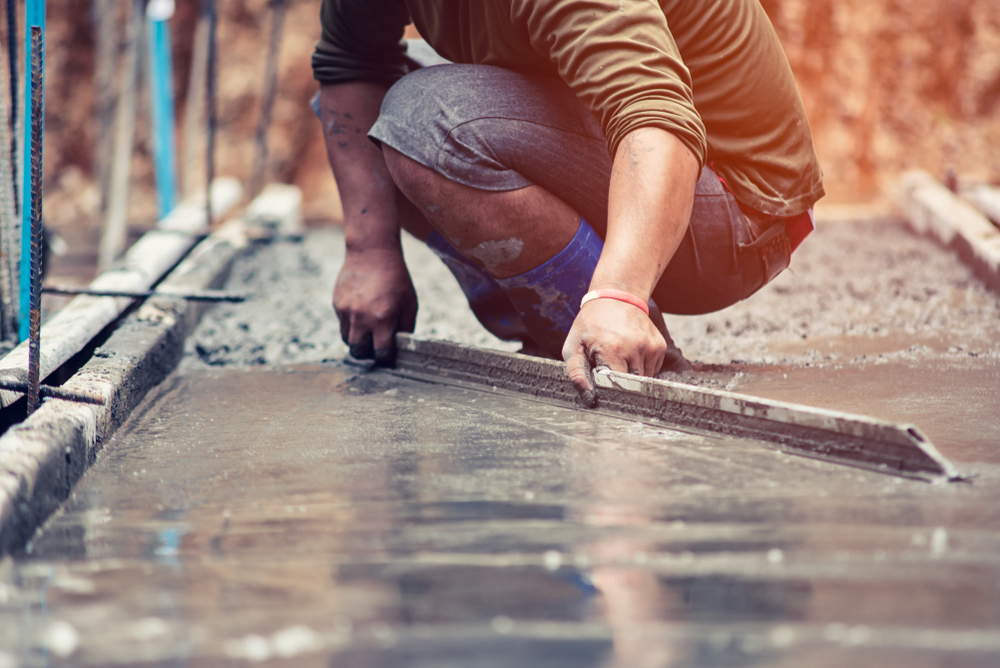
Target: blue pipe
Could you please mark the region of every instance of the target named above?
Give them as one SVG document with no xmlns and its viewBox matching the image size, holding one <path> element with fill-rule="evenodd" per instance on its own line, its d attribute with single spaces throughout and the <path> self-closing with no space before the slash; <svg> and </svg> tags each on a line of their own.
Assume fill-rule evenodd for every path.
<svg viewBox="0 0 1000 668">
<path fill-rule="evenodd" d="M 148 56 L 151 103 L 151 118 L 153 130 L 153 147 L 159 216 L 162 220 L 176 205 L 177 193 L 174 102 L 171 39 L 169 20 L 174 11 L 174 0 L 151 0 L 147 9 Z"/>
<path fill-rule="evenodd" d="M 23 112 L 23 147 L 21 159 L 22 185 L 22 200 L 21 215 L 22 219 L 19 297 L 19 337 L 22 342 L 29 337 L 31 272 L 31 229 L 32 219 L 31 156 L 32 152 L 42 148 L 31 145 L 32 112 L 31 35 L 32 27 L 41 27 L 44 46 L 45 32 L 46 0 L 26 0 L 25 17 L 25 56 Z M 44 92 L 42 107 L 44 116 Z"/>
</svg>

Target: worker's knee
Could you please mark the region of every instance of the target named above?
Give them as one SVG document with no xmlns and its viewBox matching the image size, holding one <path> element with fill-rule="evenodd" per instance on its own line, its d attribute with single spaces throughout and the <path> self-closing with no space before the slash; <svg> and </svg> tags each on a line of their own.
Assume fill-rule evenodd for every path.
<svg viewBox="0 0 1000 668">
<path fill-rule="evenodd" d="M 425 207 L 424 202 L 438 202 L 442 196 L 442 188 L 447 187 L 447 180 L 436 172 L 404 154 L 391 146 L 383 145 L 383 153 L 386 165 L 393 180 L 402 193 L 414 204 L 423 211 Z"/>
<path fill-rule="evenodd" d="M 480 110 L 476 93 L 481 87 L 481 82 L 477 82 L 476 72 L 484 66 L 450 64 L 420 69 L 410 73 L 396 82 L 388 91 L 382 103 L 381 116 L 395 121 L 406 119 L 406 130 L 423 136 L 442 127 L 445 131 L 479 116 Z"/>
<path fill-rule="evenodd" d="M 516 117 L 511 109 L 510 91 L 520 75 L 491 66 L 451 64 L 418 70 L 402 78 L 386 93 L 379 118 L 369 132 L 369 137 L 384 148 L 391 147 L 421 166 L 436 173 L 451 182 L 486 191 L 506 191 L 528 187 L 533 182 L 518 169 L 517 160 L 511 160 L 506 147 L 512 143 L 520 145 L 529 142 L 540 125 L 536 120 L 517 122 L 509 120 Z M 415 165 L 409 165 L 393 156 L 393 164 L 401 181 L 414 174 L 427 176 Z M 523 88 L 531 82 L 520 81 Z"/>
</svg>

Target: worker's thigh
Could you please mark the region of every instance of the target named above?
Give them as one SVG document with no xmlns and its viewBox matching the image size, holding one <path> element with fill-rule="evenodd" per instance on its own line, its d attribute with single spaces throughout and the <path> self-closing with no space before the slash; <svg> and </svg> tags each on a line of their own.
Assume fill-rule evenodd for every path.
<svg viewBox="0 0 1000 668">
<path fill-rule="evenodd" d="M 504 191 L 538 184 L 576 209 L 603 238 L 606 234 L 609 183 L 612 165 L 600 125 L 561 79 L 526 75 L 493 66 L 449 64 L 415 70 L 395 84 L 384 99 L 380 117 L 368 135 L 376 142 L 388 145 L 452 181 L 483 190 Z M 765 282 L 758 252 L 740 249 L 756 236 L 731 194 L 726 191 L 713 171 L 705 167 L 698 182 L 688 231 L 652 295 L 662 311 L 679 314 L 705 313 L 723 308 L 752 294 Z"/>
</svg>

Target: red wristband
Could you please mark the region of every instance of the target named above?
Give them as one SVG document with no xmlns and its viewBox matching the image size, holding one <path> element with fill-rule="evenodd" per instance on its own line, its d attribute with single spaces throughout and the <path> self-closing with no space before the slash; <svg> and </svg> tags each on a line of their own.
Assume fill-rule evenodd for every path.
<svg viewBox="0 0 1000 668">
<path fill-rule="evenodd" d="M 588 293 L 582 298 L 580 306 L 582 307 L 589 302 L 598 299 L 612 299 L 630 304 L 642 310 L 648 317 L 649 313 L 648 304 L 632 294 L 623 291 L 612 289 L 601 289 L 592 291 Z"/>
</svg>

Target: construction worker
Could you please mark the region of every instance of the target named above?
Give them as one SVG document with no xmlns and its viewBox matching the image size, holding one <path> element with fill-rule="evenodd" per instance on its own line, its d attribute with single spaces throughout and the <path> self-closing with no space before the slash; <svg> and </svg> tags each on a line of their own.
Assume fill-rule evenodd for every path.
<svg viewBox="0 0 1000 668">
<path fill-rule="evenodd" d="M 791 253 L 813 228 L 811 208 L 824 192 L 805 113 L 781 45 L 757 0 L 322 0 L 322 34 L 313 54 L 314 75 L 321 85 L 318 104 L 330 160 L 345 208 L 346 259 L 334 290 L 334 305 L 353 355 L 391 364 L 394 333 L 413 329 L 417 302 L 400 247 L 400 227 L 429 244 L 455 273 L 480 321 L 501 338 L 524 340 L 527 349 L 566 359 L 568 374 L 587 404 L 593 402 L 592 366 L 650 376 L 688 364 L 669 337 L 660 312 L 695 315 L 721 309 L 753 294 L 787 266 Z M 422 68 L 407 57 L 403 28 L 412 22 L 431 47 L 451 64 Z"/>
</svg>

